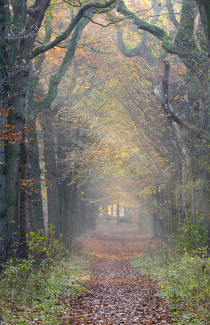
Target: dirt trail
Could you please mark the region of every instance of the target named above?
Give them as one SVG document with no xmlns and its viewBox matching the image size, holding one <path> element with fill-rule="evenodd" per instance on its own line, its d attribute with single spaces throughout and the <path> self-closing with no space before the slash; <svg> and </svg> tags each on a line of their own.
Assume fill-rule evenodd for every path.
<svg viewBox="0 0 210 325">
<path fill-rule="evenodd" d="M 129 325 L 136 324 L 171 324 L 167 307 L 158 295 L 158 291 L 156 287 L 156 283 L 148 277 L 140 274 L 140 272 L 132 268 L 129 264 L 131 257 L 144 251 L 150 244 L 150 239 L 147 237 L 139 237 L 136 232 L 131 233 L 109 234 L 94 232 L 90 238 L 90 235 L 77 240 L 76 245 L 82 246 L 91 252 L 95 255 L 92 278 L 86 282 L 87 291 L 82 296 L 74 298 L 70 298 L 68 302 L 69 306 L 66 311 L 66 324 L 103 324 L 112 325 L 125 324 Z M 153 243 L 154 248 L 158 243 Z"/>
</svg>

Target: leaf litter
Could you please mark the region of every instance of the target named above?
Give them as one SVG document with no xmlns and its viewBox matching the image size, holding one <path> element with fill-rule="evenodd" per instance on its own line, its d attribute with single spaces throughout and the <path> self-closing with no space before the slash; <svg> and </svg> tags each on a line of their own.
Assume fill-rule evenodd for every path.
<svg viewBox="0 0 210 325">
<path fill-rule="evenodd" d="M 90 252 L 93 256 L 92 274 L 90 279 L 83 283 L 87 289 L 85 293 L 79 296 L 62 296 L 66 306 L 64 320 L 64 324 L 88 324 L 97 325 L 101 324 L 112 325 L 124 324 L 128 325 L 137 324 L 171 324 L 170 313 L 166 303 L 160 298 L 157 286 L 157 282 L 148 276 L 143 275 L 137 270 L 130 266 L 130 261 L 133 256 L 145 252 L 148 248 L 157 249 L 159 244 L 156 240 L 151 242 L 150 236 L 139 236 L 137 232 L 111 234 L 96 232 L 92 232 L 82 237 L 76 239 L 74 245 Z"/>
</svg>

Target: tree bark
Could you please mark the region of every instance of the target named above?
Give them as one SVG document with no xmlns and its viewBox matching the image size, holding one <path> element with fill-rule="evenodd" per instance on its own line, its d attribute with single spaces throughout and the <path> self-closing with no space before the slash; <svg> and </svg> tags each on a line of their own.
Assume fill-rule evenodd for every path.
<svg viewBox="0 0 210 325">
<path fill-rule="evenodd" d="M 119 226 L 120 222 L 120 206 L 121 205 L 117 204 L 117 212 L 116 210 L 117 214 L 117 223 Z"/>
<path fill-rule="evenodd" d="M 199 10 L 201 20 L 207 44 L 209 56 L 210 58 L 210 4 L 208 0 L 196 0 L 197 5 Z"/>
<path fill-rule="evenodd" d="M 6 256 L 6 239 L 7 235 L 6 224 L 6 213 L 5 190 L 5 141 L 3 136 L 5 129 L 4 125 L 6 124 L 6 120 L 7 98 L 6 82 L 7 74 L 6 70 L 7 60 L 6 52 L 5 31 L 5 24 L 6 20 L 5 17 L 4 4 L 3 0 L 0 3 L 0 108 L 1 112 L 0 117 L 0 134 L 2 138 L 0 145 L 0 262 L 4 260 Z"/>
<path fill-rule="evenodd" d="M 26 198 L 27 202 L 27 219 L 29 223 L 30 230 L 35 231 L 44 230 L 44 221 L 43 206 L 41 190 L 41 172 L 39 160 L 39 151 L 37 135 L 36 123 L 35 119 L 30 121 L 32 125 L 27 124 L 28 127 L 33 127 L 33 130 L 27 135 L 28 147 L 27 173 L 27 177 L 26 178 L 30 185 L 30 179 L 32 184 L 28 189 L 29 193 Z"/>
<path fill-rule="evenodd" d="M 50 3 L 50 0 L 36 0 L 35 4 L 27 12 L 26 7 L 26 1 L 19 2 L 15 2 L 18 7 L 14 12 L 13 21 L 17 18 L 20 38 L 17 43 L 15 38 L 11 43 L 10 63 L 9 72 L 10 76 L 9 91 L 9 107 L 8 124 L 14 127 L 13 133 L 17 135 L 16 141 L 8 141 L 6 149 L 6 195 L 7 211 L 8 233 L 8 239 L 12 246 L 15 240 L 19 241 L 23 244 L 24 239 L 25 217 L 25 202 L 21 202 L 25 199 L 25 195 L 21 195 L 21 175 L 26 175 L 25 145 L 25 124 L 26 102 L 30 71 L 31 69 L 31 61 L 30 54 L 34 46 L 34 43 L 46 11 Z"/>
<path fill-rule="evenodd" d="M 47 192 L 48 210 L 48 223 L 54 225 L 57 232 L 60 232 L 60 216 L 59 212 L 60 210 L 59 205 L 58 182 L 58 177 L 57 164 L 55 156 L 54 128 L 53 127 L 53 110 L 49 109 L 46 109 L 40 120 L 41 121 L 43 141 L 44 145 L 44 158 L 46 173 L 46 178 L 49 183 Z"/>
</svg>

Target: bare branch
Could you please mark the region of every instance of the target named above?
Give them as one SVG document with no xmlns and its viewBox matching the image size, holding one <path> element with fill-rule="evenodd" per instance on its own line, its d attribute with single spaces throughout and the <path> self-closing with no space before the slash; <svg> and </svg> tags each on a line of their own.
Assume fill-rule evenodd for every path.
<svg viewBox="0 0 210 325">
<path fill-rule="evenodd" d="M 164 64 L 164 73 L 162 81 L 162 96 L 161 103 L 163 110 L 168 118 L 172 120 L 181 126 L 186 128 L 190 131 L 197 135 L 199 138 L 201 135 L 201 134 L 200 130 L 186 121 L 183 121 L 179 116 L 174 113 L 170 107 L 169 102 L 168 88 L 169 80 L 169 75 L 170 65 L 168 61 L 165 61 Z"/>
<path fill-rule="evenodd" d="M 57 37 L 51 42 L 45 45 L 34 48 L 31 54 L 31 58 L 33 58 L 38 55 L 51 49 L 60 43 L 68 37 L 71 33 L 77 24 L 83 16 L 86 11 L 90 9 L 96 8 L 97 9 L 102 9 L 110 7 L 116 2 L 116 0 L 112 0 L 103 4 L 96 2 L 91 2 L 87 4 L 86 4 L 82 7 L 81 7 L 76 15 L 72 20 L 68 27 L 62 34 Z"/>
<path fill-rule="evenodd" d="M 126 47 L 123 39 L 122 32 L 118 26 L 116 27 L 117 33 L 117 39 L 118 47 L 123 54 L 127 57 L 137 57 L 135 56 L 143 57 L 150 65 L 154 65 L 156 63 L 158 59 L 153 53 L 147 46 L 144 41 L 141 42 L 135 46 L 136 47 L 130 48 Z"/>
<path fill-rule="evenodd" d="M 98 25 L 102 27 L 107 27 L 111 25 L 114 25 L 123 20 L 124 18 L 119 19 L 115 21 L 111 21 L 108 23 L 104 25 L 104 24 L 97 22 L 85 15 L 83 15 L 84 18 L 88 18 L 93 24 Z"/>
<path fill-rule="evenodd" d="M 168 8 L 169 17 L 171 21 L 177 29 L 179 27 L 179 23 L 176 18 L 173 7 L 172 2 L 171 0 L 166 0 L 167 10 Z"/>
<path fill-rule="evenodd" d="M 124 0 L 120 0 L 118 3 L 117 10 L 119 12 L 132 21 L 133 21 L 137 28 L 148 32 L 156 37 L 162 41 L 162 45 L 164 49 L 168 52 L 172 54 L 177 54 L 177 50 L 173 43 L 171 38 L 167 32 L 163 29 L 156 25 L 148 22 L 145 20 L 140 18 L 134 13 L 126 7 L 123 1 Z"/>
</svg>

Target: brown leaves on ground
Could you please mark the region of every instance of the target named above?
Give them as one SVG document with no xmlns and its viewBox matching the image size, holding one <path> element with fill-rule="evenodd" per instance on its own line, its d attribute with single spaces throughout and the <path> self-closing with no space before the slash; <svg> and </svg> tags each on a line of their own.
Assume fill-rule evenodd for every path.
<svg viewBox="0 0 210 325">
<path fill-rule="evenodd" d="M 140 236 L 135 232 L 129 233 L 109 234 L 94 232 L 75 241 L 75 246 L 82 247 L 94 254 L 94 258 L 93 273 L 91 279 L 87 281 L 85 285 L 87 290 L 83 295 L 75 297 L 63 297 L 67 306 L 65 314 L 65 324 L 103 324 L 112 325 L 125 324 L 129 325 L 136 324 L 171 324 L 170 317 L 170 313 L 166 305 L 159 296 L 155 281 L 146 276 L 141 275 L 138 270 L 132 268 L 129 264 L 131 257 L 145 251 L 150 244 L 154 250 L 157 246 L 157 242 L 152 242 L 149 236 Z"/>
</svg>

